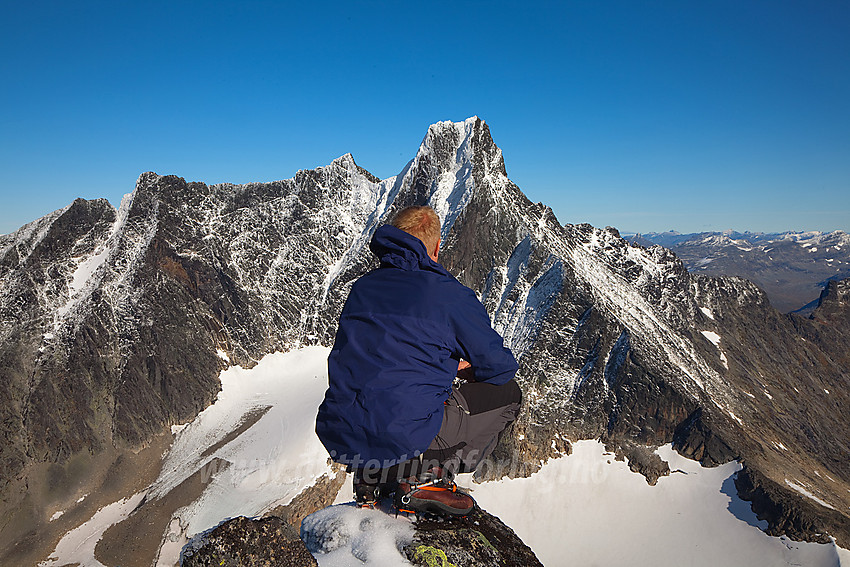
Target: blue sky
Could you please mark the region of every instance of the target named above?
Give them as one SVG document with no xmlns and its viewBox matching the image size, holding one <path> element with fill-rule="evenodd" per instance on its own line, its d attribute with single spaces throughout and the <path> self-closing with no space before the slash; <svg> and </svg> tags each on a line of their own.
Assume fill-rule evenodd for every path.
<svg viewBox="0 0 850 567">
<path fill-rule="evenodd" d="M 6 233 L 77 198 L 105 197 L 116 205 L 142 172 L 149 170 L 209 183 L 267 181 L 292 177 L 297 170 L 325 165 L 345 152 L 381 179 L 398 173 L 414 154 L 430 123 L 481 116 L 504 153 L 508 175 L 531 199 L 551 206 L 561 222 L 616 226 L 623 232 L 728 230 L 850 230 L 850 3 L 843 1 L 794 1 L 540 2 L 521 6 L 513 2 L 189 2 L 5 2 L 0 29 L 0 233 Z"/>
</svg>

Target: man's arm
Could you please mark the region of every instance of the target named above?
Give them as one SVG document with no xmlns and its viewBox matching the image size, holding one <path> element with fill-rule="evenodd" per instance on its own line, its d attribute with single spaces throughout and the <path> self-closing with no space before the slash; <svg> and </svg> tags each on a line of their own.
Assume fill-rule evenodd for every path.
<svg viewBox="0 0 850 567">
<path fill-rule="evenodd" d="M 498 385 L 506 383 L 513 378 L 518 368 L 518 364 L 510 350 L 504 346 L 503 338 L 491 326 L 489 317 L 484 307 L 470 289 L 464 287 L 463 300 L 452 313 L 451 317 L 461 351 L 460 356 L 472 366 L 475 381 L 492 383 Z"/>
</svg>

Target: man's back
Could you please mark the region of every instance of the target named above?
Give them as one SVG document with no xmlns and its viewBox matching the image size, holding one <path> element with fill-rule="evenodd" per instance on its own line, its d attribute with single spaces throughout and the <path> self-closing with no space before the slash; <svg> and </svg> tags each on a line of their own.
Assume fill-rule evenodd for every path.
<svg viewBox="0 0 850 567">
<path fill-rule="evenodd" d="M 439 264 L 432 260 L 419 239 L 392 226 L 383 226 L 377 230 L 371 247 L 383 264 L 354 283 L 342 313 L 334 347 L 329 358 L 329 387 L 317 420 L 317 433 L 335 460 L 358 467 L 371 460 L 379 466 L 387 466 L 413 457 L 425 450 L 440 428 L 443 416 L 443 404 L 449 396 L 460 357 L 467 360 L 476 368 L 476 379 L 501 384 L 511 379 L 518 368 L 510 350 L 503 347 L 502 338 L 492 329 L 486 312 L 471 290 L 463 286 Z"/>
</svg>

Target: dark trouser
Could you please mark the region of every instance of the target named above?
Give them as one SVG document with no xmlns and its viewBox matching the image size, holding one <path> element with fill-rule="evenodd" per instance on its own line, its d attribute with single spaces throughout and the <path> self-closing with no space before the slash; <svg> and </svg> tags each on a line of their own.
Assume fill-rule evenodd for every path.
<svg viewBox="0 0 850 567">
<path fill-rule="evenodd" d="M 440 466 L 452 473 L 472 472 L 485 459 L 491 454 L 497 443 L 501 433 L 517 418 L 522 398 L 520 387 L 512 380 L 503 385 L 495 385 L 483 382 L 468 382 L 455 389 L 445 405 L 441 429 L 428 448 L 420 457 L 383 470 L 357 470 L 354 475 L 370 483 L 379 477 L 381 482 L 390 482 L 414 476 L 435 466 Z"/>
<path fill-rule="evenodd" d="M 499 386 L 483 382 L 466 383 L 454 390 L 445 406 L 443 421 L 440 431 L 422 457 L 423 463 L 438 463 L 445 469 L 453 473 L 471 472 L 491 454 L 505 428 L 516 419 L 521 401 L 521 392 L 515 381 L 511 380 L 506 384 Z"/>
</svg>

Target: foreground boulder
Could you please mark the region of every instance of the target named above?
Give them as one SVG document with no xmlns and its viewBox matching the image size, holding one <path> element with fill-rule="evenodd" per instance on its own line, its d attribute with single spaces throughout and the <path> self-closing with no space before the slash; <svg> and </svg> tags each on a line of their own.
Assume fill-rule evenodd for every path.
<svg viewBox="0 0 850 567">
<path fill-rule="evenodd" d="M 204 536 L 197 547 L 185 549 L 180 563 L 186 567 L 205 567 L 209 566 L 222 567 L 259 566 L 304 567 L 318 566 L 317 562 L 299 537 L 298 531 L 280 518 L 273 516 L 257 520 L 241 517 L 230 520 L 220 525 Z"/>
<path fill-rule="evenodd" d="M 466 517 L 448 520 L 440 519 L 416 521 L 413 541 L 404 550 L 405 555 L 415 565 L 430 566 L 435 565 L 444 566 L 453 565 L 457 567 L 474 566 L 525 567 L 542 565 L 533 552 L 515 533 L 498 518 L 480 509 Z"/>
<path fill-rule="evenodd" d="M 352 559 L 368 564 L 404 564 L 408 561 L 414 565 L 450 567 L 525 566 L 541 565 L 529 547 L 508 527 L 496 517 L 480 509 L 464 518 L 413 518 L 403 514 L 398 516 L 387 508 L 383 510 L 359 509 L 352 504 L 329 506 L 305 518 L 301 525 L 301 537 L 310 551 L 317 557 L 345 563 Z"/>
<path fill-rule="evenodd" d="M 413 565 L 450 567 L 543 567 L 532 551 L 512 530 L 496 517 L 480 509 L 463 518 L 412 519 L 377 510 L 359 509 L 349 503 L 325 508 L 307 517 L 302 524 L 300 538 L 296 530 L 279 517 L 272 516 L 257 520 L 241 517 L 225 522 L 198 539 L 184 550 L 181 563 L 184 567 L 231 566 L 280 566 L 291 567 L 314 566 L 318 564 L 314 556 L 331 556 L 338 561 L 341 557 L 370 564 L 375 561 L 384 563 L 396 556 L 401 563 L 407 558 Z"/>
</svg>

